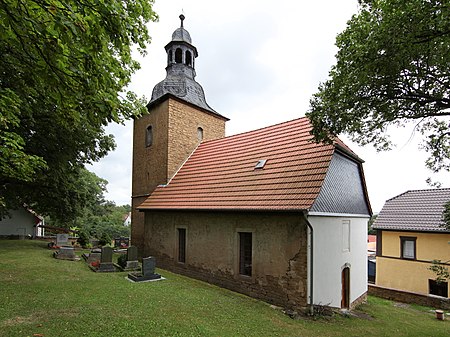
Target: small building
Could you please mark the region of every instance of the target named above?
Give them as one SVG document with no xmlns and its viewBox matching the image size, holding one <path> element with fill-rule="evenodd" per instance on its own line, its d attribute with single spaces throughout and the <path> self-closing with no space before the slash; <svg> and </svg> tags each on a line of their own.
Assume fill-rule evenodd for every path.
<svg viewBox="0 0 450 337">
<path fill-rule="evenodd" d="M 40 237 L 44 236 L 44 228 L 40 227 L 44 225 L 44 218 L 36 213 L 32 210 L 26 207 L 22 207 L 16 210 L 10 210 L 8 215 L 4 218 L 0 219 L 0 237 L 23 238 L 29 237 L 32 238 Z"/>
<path fill-rule="evenodd" d="M 435 282 L 436 276 L 429 268 L 433 260 L 441 260 L 445 267 L 450 267 L 450 231 L 444 228 L 443 217 L 444 204 L 450 200 L 450 188 L 443 188 L 439 189 L 411 190 L 386 201 L 373 226 L 377 231 L 376 285 L 426 295 L 434 295 L 444 297 L 449 297 L 449 282 Z"/>
<path fill-rule="evenodd" d="M 312 142 L 311 125 L 306 117 L 225 138 L 225 123 L 228 119 L 218 113 L 207 104 L 202 87 L 195 80 L 194 60 L 198 54 L 189 34 L 183 26 L 184 17 L 180 16 L 182 25 L 174 32 L 166 50 L 168 63 L 166 79 L 156 85 L 148 106 L 149 114 L 135 119 L 133 140 L 132 241 L 145 256 L 155 256 L 159 267 L 202 280 L 282 306 L 297 309 L 313 304 L 344 308 L 351 308 L 365 299 L 367 290 L 367 225 L 371 212 L 363 173 L 362 160 L 338 138 L 332 145 Z"/>
<path fill-rule="evenodd" d="M 129 213 L 123 215 L 122 220 L 123 220 L 123 224 L 125 227 L 129 227 L 131 224 L 131 212 L 127 212 Z"/>
</svg>

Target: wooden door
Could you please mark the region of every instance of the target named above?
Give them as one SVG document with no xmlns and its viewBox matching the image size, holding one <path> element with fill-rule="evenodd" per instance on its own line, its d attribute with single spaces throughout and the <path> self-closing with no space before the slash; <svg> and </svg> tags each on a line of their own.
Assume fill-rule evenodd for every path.
<svg viewBox="0 0 450 337">
<path fill-rule="evenodd" d="M 341 308 L 346 309 L 348 309 L 350 304 L 350 269 L 349 267 L 345 267 L 342 271 L 342 293 L 341 304 Z"/>
</svg>

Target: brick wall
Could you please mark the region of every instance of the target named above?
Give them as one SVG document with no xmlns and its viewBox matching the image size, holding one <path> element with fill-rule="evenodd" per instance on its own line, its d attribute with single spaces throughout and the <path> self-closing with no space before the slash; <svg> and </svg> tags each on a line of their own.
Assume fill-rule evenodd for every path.
<svg viewBox="0 0 450 337">
<path fill-rule="evenodd" d="M 448 297 L 447 299 L 433 296 L 429 296 L 421 294 L 410 292 L 403 291 L 395 289 L 378 286 L 370 284 L 368 286 L 368 291 L 369 295 L 371 295 L 395 301 L 406 303 L 412 303 L 420 305 L 432 307 L 438 309 L 443 309 L 450 310 L 450 300 Z"/>
</svg>

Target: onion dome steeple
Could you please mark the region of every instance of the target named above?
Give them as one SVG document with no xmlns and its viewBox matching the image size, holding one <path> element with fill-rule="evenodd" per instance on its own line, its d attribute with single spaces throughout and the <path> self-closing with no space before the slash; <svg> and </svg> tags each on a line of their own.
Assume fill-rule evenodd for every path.
<svg viewBox="0 0 450 337">
<path fill-rule="evenodd" d="M 195 81 L 195 59 L 198 55 L 196 47 L 192 45 L 192 40 L 189 33 L 184 27 L 183 21 L 185 17 L 182 13 L 179 17 L 181 21 L 181 26 L 174 31 L 172 35 L 172 39 L 165 47 L 167 57 L 166 78 L 155 86 L 152 93 L 152 98 L 148 104 L 148 108 L 159 101 L 164 96 L 168 94 L 172 95 L 194 105 L 211 112 L 217 114 L 206 102 L 204 91 L 200 84 Z"/>
</svg>

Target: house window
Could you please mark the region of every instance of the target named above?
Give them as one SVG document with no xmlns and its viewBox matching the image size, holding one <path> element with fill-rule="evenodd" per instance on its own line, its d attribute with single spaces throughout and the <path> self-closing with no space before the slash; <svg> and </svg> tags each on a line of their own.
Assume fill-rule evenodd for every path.
<svg viewBox="0 0 450 337">
<path fill-rule="evenodd" d="M 184 228 L 179 228 L 177 229 L 178 235 L 178 262 L 185 263 L 186 261 L 186 229 Z"/>
<path fill-rule="evenodd" d="M 448 283 L 446 282 L 440 282 L 438 283 L 437 281 L 430 279 L 429 280 L 429 294 L 443 297 L 447 298 L 448 296 Z"/>
<path fill-rule="evenodd" d="M 247 276 L 252 276 L 252 233 L 248 232 L 239 232 L 239 274 Z"/>
<path fill-rule="evenodd" d="M 203 129 L 200 127 L 198 127 L 197 132 L 198 140 L 200 143 L 203 139 Z"/>
<path fill-rule="evenodd" d="M 401 242 L 401 258 L 406 259 L 416 259 L 416 237 L 405 237 L 401 236 L 400 238 Z"/>
<path fill-rule="evenodd" d="M 145 141 L 146 147 L 147 147 L 151 146 L 153 141 L 153 136 L 152 127 L 153 126 L 149 125 L 146 130 L 146 136 Z"/>
</svg>

